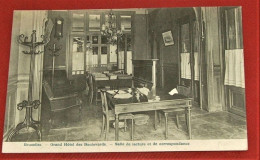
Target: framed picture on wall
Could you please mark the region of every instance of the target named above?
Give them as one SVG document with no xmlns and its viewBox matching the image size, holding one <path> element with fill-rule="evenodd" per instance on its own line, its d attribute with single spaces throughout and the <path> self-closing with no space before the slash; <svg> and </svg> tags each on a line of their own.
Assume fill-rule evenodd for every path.
<svg viewBox="0 0 260 160">
<path fill-rule="evenodd" d="M 165 46 L 169 46 L 174 44 L 172 33 L 171 31 L 167 31 L 167 32 L 162 33 L 162 35 Z"/>
</svg>

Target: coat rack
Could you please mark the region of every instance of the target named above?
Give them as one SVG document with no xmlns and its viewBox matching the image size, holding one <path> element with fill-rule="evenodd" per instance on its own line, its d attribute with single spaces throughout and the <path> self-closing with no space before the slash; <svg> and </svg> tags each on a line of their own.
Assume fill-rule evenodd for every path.
<svg viewBox="0 0 260 160">
<path fill-rule="evenodd" d="M 28 100 L 23 100 L 21 103 L 17 104 L 17 109 L 20 111 L 24 109 L 25 107 L 26 111 L 25 118 L 23 122 L 19 123 L 14 130 L 12 130 L 8 136 L 7 141 L 12 141 L 13 136 L 17 135 L 20 130 L 26 127 L 28 131 L 30 127 L 31 128 L 35 130 L 38 136 L 38 140 L 41 141 L 41 136 L 42 138 L 41 131 L 41 125 L 39 121 L 37 121 L 33 120 L 32 115 L 32 109 L 36 109 L 40 106 L 40 101 L 38 100 L 33 100 L 32 93 L 32 84 L 34 80 L 34 73 L 35 59 L 35 55 L 38 54 L 42 53 L 44 51 L 35 51 L 38 46 L 44 45 L 48 43 L 47 37 L 43 35 L 41 35 L 42 41 L 38 42 L 36 40 L 36 30 L 33 30 L 31 36 L 31 40 L 29 41 L 27 36 L 25 36 L 22 34 L 18 36 L 18 43 L 22 45 L 26 46 L 30 48 L 30 51 L 23 51 L 24 54 L 29 54 L 31 55 L 30 66 L 29 86 L 28 93 Z"/>
<path fill-rule="evenodd" d="M 49 45 L 48 49 L 50 52 L 50 54 L 48 55 L 52 56 L 52 86 L 51 84 L 53 90 L 54 84 L 54 78 L 55 64 L 55 58 L 61 54 L 59 53 L 57 53 L 61 50 L 62 46 L 61 45 L 57 47 L 55 43 L 54 42 L 52 49 Z"/>
</svg>

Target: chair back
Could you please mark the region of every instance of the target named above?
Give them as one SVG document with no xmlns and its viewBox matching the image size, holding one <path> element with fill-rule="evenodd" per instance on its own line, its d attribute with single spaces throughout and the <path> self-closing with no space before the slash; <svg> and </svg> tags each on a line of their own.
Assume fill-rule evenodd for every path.
<svg viewBox="0 0 260 160">
<path fill-rule="evenodd" d="M 108 114 L 108 106 L 106 92 L 105 90 L 101 90 L 101 96 L 102 106 L 102 110 L 104 114 Z"/>
<path fill-rule="evenodd" d="M 192 97 L 191 94 L 191 87 L 182 86 L 178 85 L 177 88 L 178 94 L 188 97 Z"/>
<path fill-rule="evenodd" d="M 109 84 L 110 82 L 110 90 L 118 90 L 119 88 L 119 81 L 117 80 L 110 80 Z"/>
<path fill-rule="evenodd" d="M 80 92 L 86 89 L 86 76 L 84 75 L 77 75 L 75 79 L 74 78 L 73 83 L 74 91 L 79 92 Z"/>
<path fill-rule="evenodd" d="M 88 86 L 90 90 L 94 91 L 93 90 L 93 77 L 90 73 L 88 76 L 88 85 L 90 86 Z"/>
<path fill-rule="evenodd" d="M 48 99 L 52 99 L 54 96 L 54 95 L 50 86 L 47 81 L 43 81 L 43 84 L 44 90 L 48 98 Z"/>
</svg>

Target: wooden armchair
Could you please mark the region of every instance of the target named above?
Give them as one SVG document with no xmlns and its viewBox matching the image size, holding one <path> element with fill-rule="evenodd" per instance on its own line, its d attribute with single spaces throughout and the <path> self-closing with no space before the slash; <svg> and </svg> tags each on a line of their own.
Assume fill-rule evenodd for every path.
<svg viewBox="0 0 260 160">
<path fill-rule="evenodd" d="M 105 140 L 107 140 L 107 135 L 109 131 L 110 121 L 115 121 L 115 115 L 114 110 L 109 110 L 108 108 L 108 104 L 106 94 L 107 94 L 105 90 L 101 90 L 102 109 L 103 114 L 102 118 L 103 117 L 101 132 L 101 137 L 104 132 L 105 132 Z M 119 116 L 119 120 L 124 120 L 124 131 L 126 131 L 126 120 L 131 119 L 131 128 L 132 126 L 131 133 L 131 140 L 135 139 L 134 138 L 133 131 L 134 133 L 134 115 L 129 113 L 130 114 L 120 114 Z"/>
<path fill-rule="evenodd" d="M 50 103 L 51 115 L 51 124 L 55 123 L 54 122 L 53 118 L 54 118 L 56 112 L 60 112 L 74 107 L 78 107 L 79 109 L 79 121 L 81 118 L 81 114 L 82 102 L 79 98 L 77 94 L 68 94 L 61 96 L 62 95 L 56 96 L 54 95 L 50 86 L 47 81 L 44 81 L 43 83 L 43 87 L 46 94 Z"/>
</svg>

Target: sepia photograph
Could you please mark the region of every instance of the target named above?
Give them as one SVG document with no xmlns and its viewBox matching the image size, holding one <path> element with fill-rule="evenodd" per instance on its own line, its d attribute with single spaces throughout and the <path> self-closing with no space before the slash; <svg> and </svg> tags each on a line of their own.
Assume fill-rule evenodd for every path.
<svg viewBox="0 0 260 160">
<path fill-rule="evenodd" d="M 247 150 L 247 127 L 246 114 L 244 56 L 242 14 L 242 6 L 217 6 L 215 7 L 151 8 L 107 9 L 63 10 L 14 10 L 13 15 L 11 46 L 5 112 L 5 117 L 3 139 L 3 152 L 7 153 L 50 152 L 116 152 L 151 151 L 174 151 Z"/>
</svg>

